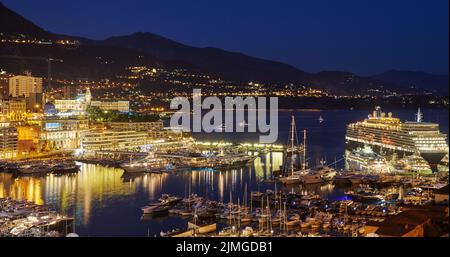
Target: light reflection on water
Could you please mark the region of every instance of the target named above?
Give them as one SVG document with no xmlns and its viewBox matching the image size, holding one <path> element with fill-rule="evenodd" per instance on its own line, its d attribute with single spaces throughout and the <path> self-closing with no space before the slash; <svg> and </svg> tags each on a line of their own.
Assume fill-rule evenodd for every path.
<svg viewBox="0 0 450 257">
<path fill-rule="evenodd" d="M 283 162 L 283 153 L 274 153 L 268 154 L 256 159 L 254 165 L 226 171 L 196 171 L 171 174 L 147 174 L 136 177 L 125 177 L 121 169 L 101 167 L 97 165 L 83 164 L 79 173 L 75 175 L 13 178 L 10 174 L 0 173 L 0 197 L 10 197 L 34 202 L 38 204 L 49 204 L 63 213 L 76 216 L 76 232 L 84 236 L 144 236 L 157 234 L 161 231 L 165 231 L 186 226 L 186 220 L 178 217 L 171 217 L 160 219 L 141 220 L 141 207 L 158 197 L 164 192 L 184 197 L 188 191 L 219 201 L 228 202 L 231 190 L 233 199 L 243 199 L 246 185 L 249 191 L 274 189 L 275 184 L 262 181 L 271 177 L 274 171 L 279 170 Z M 323 111 L 319 114 L 327 120 L 321 125 L 317 124 L 318 113 L 306 112 L 296 112 L 299 129 L 308 128 L 308 156 L 311 156 L 311 164 L 324 157 L 331 161 L 335 156 L 343 156 L 345 124 L 363 119 L 367 115 L 366 111 Z M 299 191 L 304 194 L 313 192 L 331 200 L 342 199 L 344 190 L 331 185 L 313 185 L 305 187 L 297 185 L 286 189 Z M 440 122 L 443 133 L 448 133 L 448 111 L 425 111 L 426 120 Z M 231 138 L 242 141 L 252 139 L 251 135 L 223 135 L 224 139 Z M 286 143 L 288 128 L 283 126 L 280 130 L 279 143 Z M 290 123 L 290 111 L 280 116 L 280 125 Z M 396 112 L 403 119 L 414 116 L 414 111 Z M 281 185 L 276 185 L 279 190 Z"/>
<path fill-rule="evenodd" d="M 163 193 L 167 193 L 184 196 L 190 192 L 216 200 L 228 203 L 231 190 L 233 199 L 244 199 L 244 188 L 247 187 L 247 196 L 253 190 L 264 190 L 274 186 L 261 181 L 271 176 L 272 172 L 278 170 L 283 161 L 283 153 L 269 153 L 257 158 L 253 164 L 236 169 L 219 171 L 203 170 L 170 174 L 145 174 L 134 176 L 126 176 L 122 169 L 106 167 L 90 164 L 81 164 L 80 172 L 74 175 L 56 176 L 52 174 L 41 177 L 33 177 L 29 176 L 15 177 L 10 174 L 0 173 L 0 198 L 7 197 L 34 202 L 38 204 L 48 204 L 62 213 L 75 216 L 76 222 L 76 231 L 82 235 L 127 235 L 144 236 L 148 229 L 152 235 L 168 229 L 186 225 L 184 220 L 174 217 L 169 217 L 163 227 L 153 226 L 161 223 L 161 220 L 150 220 L 140 221 L 140 207 L 157 198 Z M 123 231 L 123 225 L 128 229 Z"/>
</svg>

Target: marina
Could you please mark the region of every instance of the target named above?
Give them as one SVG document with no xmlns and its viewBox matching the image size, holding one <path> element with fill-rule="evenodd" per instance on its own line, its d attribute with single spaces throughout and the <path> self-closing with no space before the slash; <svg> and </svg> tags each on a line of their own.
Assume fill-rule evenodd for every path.
<svg viewBox="0 0 450 257">
<path fill-rule="evenodd" d="M 302 145 L 284 151 L 252 151 L 234 150 L 236 143 L 223 144 L 214 148 L 211 155 L 211 143 L 206 149 L 197 147 L 167 151 L 155 151 L 155 155 L 138 155 L 131 160 L 144 160 L 152 157 L 150 164 L 158 163 L 157 169 L 146 169 L 142 172 L 130 172 L 120 166 L 130 164 L 129 156 L 118 159 L 68 159 L 60 164 L 52 162 L 20 163 L 16 165 L 9 162 L 2 164 L 3 171 L 0 175 L 0 197 L 48 205 L 60 215 L 73 219 L 76 233 L 83 236 L 117 235 L 138 236 L 367 236 L 375 224 L 381 224 L 409 212 L 427 212 L 427 209 L 446 208 L 441 205 L 435 205 L 435 191 L 442 190 L 448 185 L 448 175 L 439 176 L 435 173 L 430 174 L 391 172 L 374 172 L 346 170 L 343 161 L 326 165 L 325 158 L 334 152 L 322 152 L 320 161 L 314 165 L 309 156 L 317 154 L 314 129 L 309 129 L 308 135 L 306 159 L 302 156 Z M 286 167 L 290 170 L 292 166 L 297 170 L 286 174 L 302 175 L 302 179 L 294 184 L 285 183 L 280 179 Z M 287 161 L 296 150 L 299 154 L 298 165 Z M 31 169 L 38 173 L 30 175 L 19 171 Z M 101 224 L 116 224 L 107 228 Z M 321 174 L 316 179 L 312 174 Z M 293 119 L 286 114 L 285 119 Z M 319 126 L 327 126 L 327 121 Z"/>
</svg>

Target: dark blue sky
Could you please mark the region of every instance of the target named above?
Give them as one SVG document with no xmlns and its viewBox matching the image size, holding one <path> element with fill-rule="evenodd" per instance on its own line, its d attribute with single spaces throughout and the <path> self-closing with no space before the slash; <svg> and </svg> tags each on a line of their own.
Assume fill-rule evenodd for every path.
<svg viewBox="0 0 450 257">
<path fill-rule="evenodd" d="M 48 30 L 53 32 L 97 39 L 101 39 L 114 35 L 122 35 L 140 31 L 152 32 L 186 44 L 200 47 L 211 46 L 245 53 L 253 56 L 285 62 L 307 71 L 334 70 L 350 71 L 365 75 L 381 72 L 390 69 L 421 71 L 443 74 L 448 74 L 449 64 L 449 0 L 310 0 L 306 1 L 224 0 L 162 0 L 158 1 L 144 0 L 89 0 L 66 1 L 54 0 L 0 0 L 7 6 Z"/>
</svg>

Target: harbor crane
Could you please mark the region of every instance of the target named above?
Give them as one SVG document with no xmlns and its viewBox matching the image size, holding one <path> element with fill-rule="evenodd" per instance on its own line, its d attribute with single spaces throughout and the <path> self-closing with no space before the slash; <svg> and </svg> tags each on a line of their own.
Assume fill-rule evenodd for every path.
<svg viewBox="0 0 450 257">
<path fill-rule="evenodd" d="M 52 71 L 51 66 L 52 62 L 63 62 L 63 60 L 61 59 L 53 58 L 47 57 L 49 58 L 41 57 L 29 57 L 21 56 L 7 55 L 3 55 L 5 56 L 0 56 L 0 58 L 22 59 L 35 60 L 42 60 L 47 62 L 47 89 L 50 89 L 51 87 L 51 79 Z"/>
</svg>

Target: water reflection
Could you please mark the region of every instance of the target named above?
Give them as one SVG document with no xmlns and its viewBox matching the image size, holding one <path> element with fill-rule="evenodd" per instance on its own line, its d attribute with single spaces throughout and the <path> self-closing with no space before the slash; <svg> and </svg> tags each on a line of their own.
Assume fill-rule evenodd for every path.
<svg viewBox="0 0 450 257">
<path fill-rule="evenodd" d="M 190 192 L 213 199 L 225 202 L 229 201 L 230 193 L 233 198 L 243 200 L 244 196 L 244 188 L 247 188 L 247 196 L 251 190 L 264 190 L 273 186 L 262 181 L 268 178 L 281 166 L 283 159 L 283 153 L 267 153 L 257 158 L 252 165 L 229 170 L 199 170 L 169 174 L 158 174 L 126 175 L 122 169 L 90 164 L 81 164 L 79 174 L 56 176 L 51 174 L 41 177 L 15 177 L 11 174 L 0 173 L 0 197 L 7 197 L 34 202 L 38 204 L 48 204 L 62 213 L 75 216 L 77 229 L 86 235 L 105 234 L 121 235 L 125 233 L 129 235 L 141 235 L 137 231 L 142 225 L 139 220 L 140 207 L 157 198 L 163 193 L 185 196 Z M 122 231 L 114 228 L 118 220 L 131 224 L 130 229 L 135 227 L 135 231 Z M 99 222 L 102 226 L 109 226 L 111 231 L 107 233 L 98 230 Z M 156 221 L 145 221 L 151 223 Z"/>
</svg>

